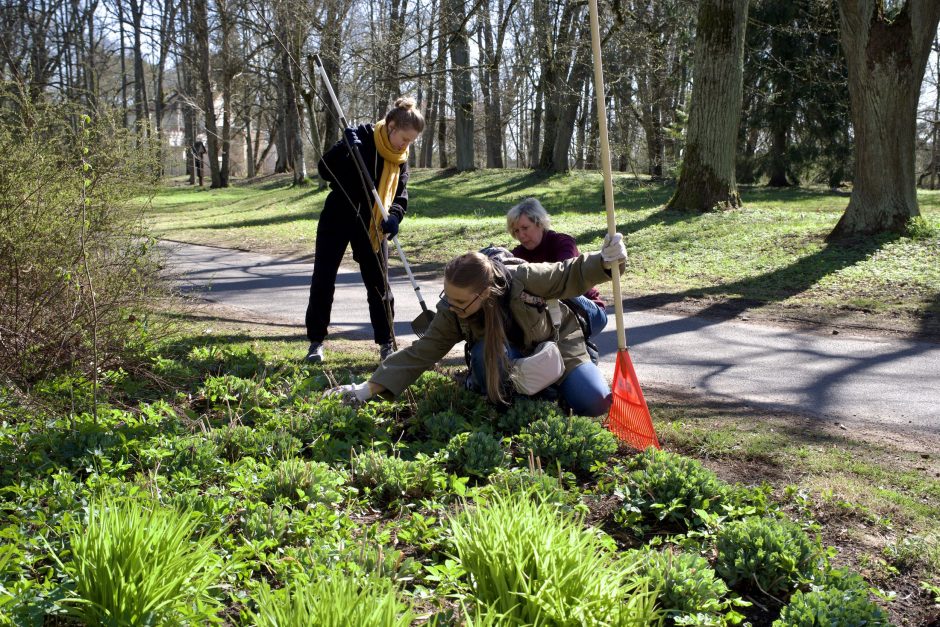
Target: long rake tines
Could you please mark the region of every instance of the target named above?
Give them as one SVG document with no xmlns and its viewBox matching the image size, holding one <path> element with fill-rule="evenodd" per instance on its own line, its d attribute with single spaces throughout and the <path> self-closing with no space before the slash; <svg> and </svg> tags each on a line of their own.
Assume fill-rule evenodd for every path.
<svg viewBox="0 0 940 627">
<path fill-rule="evenodd" d="M 651 417 L 628 352 L 624 349 L 618 351 L 612 386 L 612 402 L 608 419 L 608 427 L 612 433 L 638 450 L 644 450 L 650 446 L 661 448 L 653 426 Z"/>
</svg>

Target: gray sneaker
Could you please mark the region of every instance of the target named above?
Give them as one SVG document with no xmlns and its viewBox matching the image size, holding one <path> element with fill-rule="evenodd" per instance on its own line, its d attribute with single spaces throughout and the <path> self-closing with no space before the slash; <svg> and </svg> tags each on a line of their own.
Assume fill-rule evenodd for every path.
<svg viewBox="0 0 940 627">
<path fill-rule="evenodd" d="M 319 363 L 323 361 L 324 357 L 322 342 L 312 342 L 309 347 L 305 360 L 308 363 Z"/>
<path fill-rule="evenodd" d="M 380 361 L 383 361 L 395 351 L 392 341 L 389 341 L 380 345 Z"/>
</svg>

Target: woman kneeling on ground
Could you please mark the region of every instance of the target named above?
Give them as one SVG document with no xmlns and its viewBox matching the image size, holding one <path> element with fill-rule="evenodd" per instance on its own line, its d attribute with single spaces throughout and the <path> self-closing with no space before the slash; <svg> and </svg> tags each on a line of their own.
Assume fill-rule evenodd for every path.
<svg viewBox="0 0 940 627">
<path fill-rule="evenodd" d="M 552 230 L 550 216 L 538 200 L 534 198 L 526 198 L 507 212 L 507 232 L 521 243 L 511 250 L 512 255 L 531 263 L 556 262 L 576 257 L 580 254 L 573 236 Z M 592 286 L 583 294 L 572 299 L 581 309 L 590 327 L 589 339 L 597 336 L 606 328 L 607 320 L 606 305 L 602 299 L 598 290 Z"/>
<path fill-rule="evenodd" d="M 511 375 L 514 360 L 530 356 L 539 344 L 556 338 L 563 363 L 563 372 L 555 384 L 561 396 L 576 415 L 597 416 L 607 413 L 611 403 L 610 389 L 602 373 L 590 359 L 585 346 L 585 339 L 577 318 L 563 303 L 559 304 L 561 315 L 557 329 L 551 314 L 553 301 L 583 294 L 589 287 L 610 280 L 609 268 L 616 262 L 622 266 L 627 260 L 621 234 L 606 237 L 602 251 L 559 262 L 508 266 L 482 253 L 468 253 L 450 261 L 445 268 L 444 286 L 434 319 L 424 336 L 388 357 L 366 382 L 341 386 L 328 390 L 327 394 L 362 402 L 386 391 L 398 396 L 425 371 L 431 368 L 463 339 L 471 346 L 471 381 L 495 403 L 506 403 L 511 394 Z"/>
</svg>

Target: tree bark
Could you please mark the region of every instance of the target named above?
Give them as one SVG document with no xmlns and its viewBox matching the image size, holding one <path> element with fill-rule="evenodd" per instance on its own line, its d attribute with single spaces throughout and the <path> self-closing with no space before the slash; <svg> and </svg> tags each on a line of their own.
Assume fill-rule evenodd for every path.
<svg viewBox="0 0 940 627">
<path fill-rule="evenodd" d="M 209 162 L 211 177 L 211 188 L 223 187 L 219 165 L 219 137 L 215 113 L 214 97 L 211 80 L 211 73 L 209 49 L 208 15 L 207 0 L 193 0 L 192 10 L 193 18 L 193 34 L 197 57 L 198 72 L 201 84 L 203 99 L 207 140 L 207 157 Z"/>
<path fill-rule="evenodd" d="M 675 193 L 666 208 L 698 212 L 737 207 L 741 204 L 735 181 L 735 151 L 742 100 L 743 53 L 748 0 L 701 0 L 698 14 L 692 96 L 688 135 L 681 173 Z"/>
<path fill-rule="evenodd" d="M 558 109 L 556 115 L 556 129 L 550 169 L 556 172 L 567 172 L 569 168 L 569 155 L 578 112 L 582 88 L 590 69 L 589 61 L 590 49 L 590 31 L 586 20 L 581 20 L 580 34 L 572 39 L 572 44 L 575 48 L 574 60 L 566 74 L 564 81 L 557 91 L 556 105 Z"/>
<path fill-rule="evenodd" d="M 840 34 L 848 69 L 851 112 L 855 136 L 855 165 L 853 191 L 845 212 L 827 239 L 831 240 L 853 236 L 890 232 L 905 233 L 912 218 L 920 215 L 916 194 L 915 163 L 916 114 L 919 96 L 931 44 L 940 21 L 940 3 L 935 0 L 908 0 L 892 19 L 885 16 L 882 2 L 874 0 L 840 0 Z"/>
<path fill-rule="evenodd" d="M 770 187 L 788 187 L 790 184 L 787 178 L 787 160 L 786 155 L 788 144 L 789 120 L 784 124 L 774 124 L 772 119 L 771 138 L 771 144 L 769 154 L 769 180 L 767 184 Z"/>
<path fill-rule="evenodd" d="M 284 51 L 281 55 L 281 71 L 284 82 L 283 87 L 284 91 L 285 109 L 286 141 L 292 165 L 294 185 L 302 184 L 306 178 L 306 172 L 304 158 L 302 138 L 302 131 L 296 87 L 288 53 Z"/>
<path fill-rule="evenodd" d="M 435 126 L 437 111 L 437 99 L 436 84 L 438 80 L 437 76 L 432 74 L 427 81 L 427 88 L 425 117 L 426 125 L 421 137 L 419 165 L 428 169 L 432 164 Z M 437 5 L 437 0 L 431 0 L 429 22 L 427 32 L 427 39 L 424 65 L 430 73 L 436 66 L 433 56 L 433 41 L 435 32 L 440 32 L 434 26 L 439 24 Z"/>
<path fill-rule="evenodd" d="M 447 9 L 446 0 L 441 0 L 439 20 L 439 28 L 437 58 L 438 62 L 435 90 L 437 97 L 436 111 L 437 123 L 437 139 L 439 159 L 439 168 L 444 169 L 448 168 L 446 103 L 448 42 L 447 31 Z"/>
<path fill-rule="evenodd" d="M 233 10 L 228 0 L 216 0 L 216 5 L 219 16 L 221 43 L 220 58 L 222 66 L 221 71 L 223 118 L 222 124 L 220 178 L 220 187 L 228 187 L 230 176 L 230 166 L 232 107 L 233 96 L 232 87 L 234 58 L 231 49 L 231 41 L 233 34 L 234 21 Z"/>
<path fill-rule="evenodd" d="M 342 87 L 340 79 L 340 67 L 342 36 L 342 22 L 347 4 L 341 0 L 330 0 L 327 4 L 327 12 L 321 37 L 321 43 L 320 54 L 323 67 L 333 86 L 338 99 Z M 330 110 L 326 110 L 324 114 L 321 135 L 321 154 L 329 150 L 339 137 L 339 125 L 336 117 Z M 327 103 L 331 102 L 326 84 L 321 84 L 320 89 L 321 101 Z"/>
<path fill-rule="evenodd" d="M 469 38 L 465 27 L 466 15 L 464 0 L 451 0 L 448 4 L 447 14 L 449 19 L 448 35 L 453 77 L 453 103 L 455 114 L 456 164 L 457 171 L 467 171 L 475 169 L 473 96 L 470 67 Z"/>
<path fill-rule="evenodd" d="M 165 101 L 164 84 L 166 63 L 174 39 L 177 4 L 176 0 L 165 0 L 161 6 L 159 37 L 159 52 L 156 73 L 154 105 L 155 125 L 161 154 L 160 163 L 161 173 L 163 170 L 163 119 L 165 108 Z"/>
<path fill-rule="evenodd" d="M 510 0 L 506 7 L 501 0 L 498 5 L 497 26 L 494 36 L 488 1 L 480 4 L 481 12 L 484 59 L 481 70 L 481 89 L 484 99 L 485 136 L 487 168 L 503 168 L 503 137 L 502 102 L 503 96 L 500 77 L 503 53 L 505 34 L 516 0 Z"/>
<path fill-rule="evenodd" d="M 120 66 L 122 113 L 122 127 L 126 129 L 129 125 L 128 114 L 127 80 L 125 30 L 124 32 L 125 21 L 123 10 L 123 0 L 115 0 L 116 7 L 118 15 L 120 58 Z"/>
<path fill-rule="evenodd" d="M 133 31 L 134 101 L 135 121 L 139 139 L 143 139 L 148 135 L 149 123 L 149 110 L 143 61 L 142 34 L 143 30 L 142 19 L 143 8 L 141 0 L 130 0 L 130 6 Z"/>
</svg>

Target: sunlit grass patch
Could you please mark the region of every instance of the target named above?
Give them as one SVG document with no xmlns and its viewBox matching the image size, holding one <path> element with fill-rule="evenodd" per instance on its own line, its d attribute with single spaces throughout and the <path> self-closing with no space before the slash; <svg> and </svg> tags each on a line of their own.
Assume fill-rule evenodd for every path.
<svg viewBox="0 0 940 627">
<path fill-rule="evenodd" d="M 671 303 L 691 300 L 748 302 L 748 307 L 771 305 L 812 319 L 849 313 L 875 317 L 893 325 L 899 317 L 910 322 L 937 308 L 940 280 L 940 193 L 920 190 L 922 226 L 914 237 L 881 236 L 834 244 L 824 242 L 848 203 L 849 192 L 816 187 L 779 189 L 742 187 L 743 209 L 694 215 L 662 209 L 674 189 L 669 185 L 618 172 L 614 180 L 618 227 L 626 236 L 631 262 L 623 284 L 628 296 L 654 296 Z M 572 234 L 583 253 L 598 249 L 606 230 L 601 174 L 584 171 L 556 174 L 513 169 L 466 172 L 415 169 L 409 185 L 409 211 L 400 233 L 400 243 L 417 271 L 438 274 L 443 264 L 453 256 L 488 245 L 516 245 L 505 229 L 505 211 L 527 196 L 537 197 L 550 213 L 554 229 Z M 287 179 L 268 179 L 223 190 L 203 191 L 170 186 L 153 198 L 153 224 L 159 236 L 193 242 L 299 256 L 312 254 L 319 213 L 327 193 L 311 187 L 292 188 Z M 393 254 L 392 268 L 400 267 Z M 600 288 L 609 297 L 609 285 Z"/>
<path fill-rule="evenodd" d="M 89 624 L 127 625 L 166 624 L 189 620 L 199 622 L 212 617 L 218 605 L 209 594 L 210 588 L 216 585 L 222 561 L 211 549 L 215 536 L 193 539 L 198 514 L 181 512 L 136 500 L 119 501 L 107 498 L 89 504 L 86 522 L 76 520 L 66 526 L 70 539 L 70 557 L 66 559 L 64 569 L 74 582 L 76 596 L 70 605 L 72 613 Z"/>
</svg>

